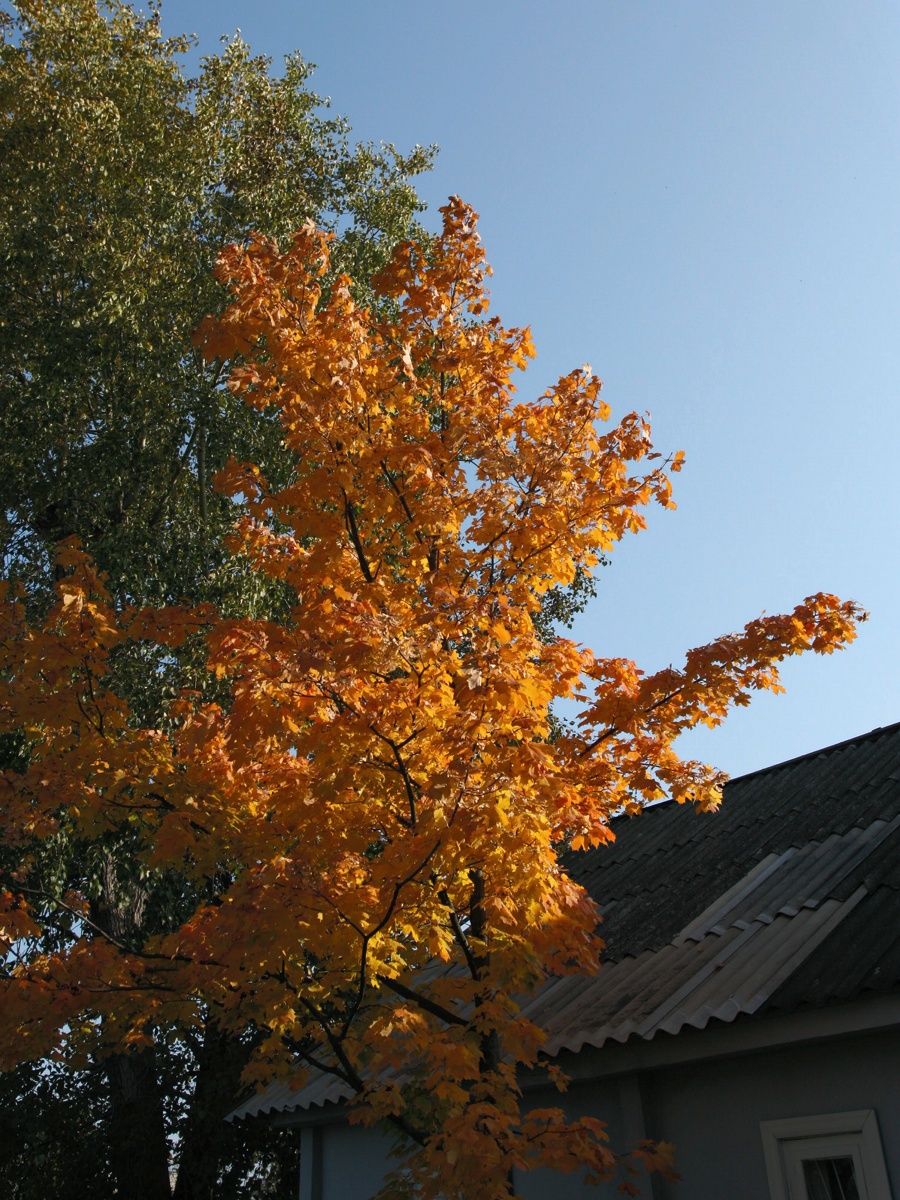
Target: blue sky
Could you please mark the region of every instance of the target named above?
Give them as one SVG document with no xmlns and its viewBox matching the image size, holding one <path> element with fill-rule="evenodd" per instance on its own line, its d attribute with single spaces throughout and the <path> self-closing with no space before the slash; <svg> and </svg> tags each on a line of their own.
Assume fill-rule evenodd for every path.
<svg viewBox="0 0 900 1200">
<path fill-rule="evenodd" d="M 687 465 L 676 481 L 677 513 L 651 512 L 649 531 L 623 544 L 601 576 L 599 597 L 575 633 L 599 654 L 630 656 L 649 671 L 679 660 L 684 651 L 765 612 L 781 612 L 817 589 L 860 600 L 872 613 L 855 646 L 833 658 L 793 660 L 785 669 L 786 696 L 761 696 L 718 731 L 690 734 L 680 748 L 738 775 L 900 719 L 900 507 L 896 464 L 900 441 L 900 8 L 881 0 L 564 0 L 553 6 L 528 0 L 378 0 L 163 0 L 164 32 L 195 32 L 205 53 L 238 27 L 253 49 L 276 59 L 297 48 L 318 66 L 313 85 L 349 118 L 359 139 L 440 145 L 436 168 L 420 185 L 435 227 L 438 207 L 453 192 L 476 206 L 493 271 L 492 307 L 508 324 L 530 324 L 539 354 L 526 395 L 587 360 L 599 374 L 615 414 L 649 410 L 658 450 L 685 449 Z"/>
</svg>

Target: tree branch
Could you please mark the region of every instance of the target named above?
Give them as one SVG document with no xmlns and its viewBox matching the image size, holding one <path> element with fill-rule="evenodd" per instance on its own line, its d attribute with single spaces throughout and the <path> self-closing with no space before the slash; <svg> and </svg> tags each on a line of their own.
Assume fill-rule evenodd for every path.
<svg viewBox="0 0 900 1200">
<path fill-rule="evenodd" d="M 377 978 L 380 983 L 400 996 L 416 1004 L 427 1012 L 448 1024 L 468 1028 L 470 1022 L 437 1003 L 407 987 L 396 980 L 379 974 Z"/>
<path fill-rule="evenodd" d="M 438 894 L 438 898 L 450 911 L 450 923 L 457 942 L 462 950 L 473 979 L 477 981 L 480 977 L 478 958 L 474 953 L 451 900 L 445 887 Z"/>
<path fill-rule="evenodd" d="M 344 512 L 345 524 L 352 544 L 355 550 L 365 580 L 370 583 L 374 582 L 376 576 L 372 572 L 366 557 L 359 531 L 354 510 L 354 506 L 343 489 L 341 489 L 344 497 Z"/>
</svg>

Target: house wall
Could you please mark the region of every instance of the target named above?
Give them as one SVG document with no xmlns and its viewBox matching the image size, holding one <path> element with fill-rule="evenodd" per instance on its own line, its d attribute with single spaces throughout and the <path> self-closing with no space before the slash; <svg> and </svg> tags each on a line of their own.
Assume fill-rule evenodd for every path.
<svg viewBox="0 0 900 1200">
<path fill-rule="evenodd" d="M 592 1115 L 608 1120 L 611 1144 L 620 1148 L 640 1138 L 640 1110 L 646 1137 L 675 1143 L 680 1183 L 644 1179 L 640 1196 L 661 1200 L 768 1200 L 769 1193 L 760 1127 L 762 1121 L 866 1109 L 876 1110 L 888 1173 L 896 1198 L 900 1200 L 900 1032 L 880 1032 L 824 1043 L 762 1051 L 710 1062 L 691 1063 L 621 1076 L 618 1098 L 612 1088 L 613 1080 L 584 1081 L 571 1087 L 565 1107 L 571 1116 Z M 614 1189 L 590 1189 L 575 1179 L 539 1172 L 516 1181 L 523 1200 L 603 1200 L 616 1194 Z M 534 1098 L 539 1102 L 551 1096 L 540 1094 Z"/>
<path fill-rule="evenodd" d="M 759 1122 L 863 1109 L 876 1110 L 889 1175 L 896 1199 L 900 1200 L 900 1031 L 881 1031 L 815 1043 L 757 1051 L 711 1061 L 686 1063 L 575 1081 L 566 1094 L 538 1091 L 527 1096 L 533 1106 L 559 1105 L 572 1117 L 590 1115 L 606 1120 L 611 1146 L 621 1149 L 645 1137 L 675 1142 L 680 1183 L 668 1183 L 658 1178 L 640 1180 L 640 1200 L 768 1200 L 769 1194 Z M 304 1168 L 299 1200 L 370 1200 L 386 1173 L 389 1140 L 375 1130 L 336 1124 L 303 1131 Z M 594 1189 L 578 1178 L 541 1171 L 516 1177 L 517 1192 L 526 1200 L 608 1200 L 620 1195 L 613 1184 Z"/>
<path fill-rule="evenodd" d="M 561 1107 L 570 1119 L 585 1115 L 598 1118 L 605 1122 L 610 1147 L 617 1150 L 647 1138 L 638 1076 L 634 1073 L 575 1084 L 562 1096 L 557 1091 L 532 1093 L 526 1098 L 531 1107 Z M 621 1200 L 623 1195 L 616 1188 L 621 1179 L 597 1186 L 587 1184 L 578 1174 L 564 1175 L 545 1170 L 514 1174 L 517 1193 L 527 1200 Z M 639 1187 L 639 1195 L 644 1200 L 653 1196 L 645 1176 L 632 1181 Z"/>
<path fill-rule="evenodd" d="M 393 1163 L 390 1157 L 391 1139 L 376 1129 L 341 1123 L 303 1129 L 301 1137 L 301 1163 L 299 1200 L 367 1200 L 375 1194 Z"/>
<path fill-rule="evenodd" d="M 697 1200 L 722 1196 L 725 1183 L 730 1200 L 755 1200 L 769 1195 L 760 1132 L 760 1121 L 874 1108 L 877 1115 L 889 1178 L 896 1196 L 900 1196 L 900 1032 L 880 1032 L 821 1046 L 812 1045 L 750 1055 L 731 1061 L 702 1064 L 663 1071 L 648 1080 L 647 1120 L 652 1134 L 677 1143 L 682 1185 L 663 1184 L 659 1190 L 660 1200 Z"/>
</svg>

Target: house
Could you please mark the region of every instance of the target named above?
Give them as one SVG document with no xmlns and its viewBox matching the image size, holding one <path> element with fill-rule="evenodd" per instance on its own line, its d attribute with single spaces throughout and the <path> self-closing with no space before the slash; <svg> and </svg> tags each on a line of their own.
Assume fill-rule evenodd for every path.
<svg viewBox="0 0 900 1200">
<path fill-rule="evenodd" d="M 553 979 L 532 998 L 525 1011 L 549 1031 L 548 1049 L 573 1080 L 563 1102 L 573 1116 L 588 1113 L 607 1120 L 612 1144 L 621 1148 L 645 1137 L 675 1142 L 681 1183 L 644 1179 L 640 1195 L 660 1200 L 884 1200 L 900 1196 L 900 723 L 730 781 L 720 811 L 703 815 L 668 801 L 615 822 L 615 845 L 569 857 L 569 868 L 603 907 L 606 967 L 598 977 Z M 235 1110 L 234 1119 L 261 1116 L 302 1129 L 301 1200 L 366 1200 L 377 1188 L 385 1168 L 385 1141 L 376 1130 L 347 1125 L 341 1085 L 322 1077 L 300 1092 L 276 1085 Z M 571 1200 L 615 1194 L 583 1186 L 576 1177 L 540 1172 L 515 1181 L 525 1200 Z M 536 1077 L 524 1084 L 535 1104 L 560 1102 Z"/>
</svg>

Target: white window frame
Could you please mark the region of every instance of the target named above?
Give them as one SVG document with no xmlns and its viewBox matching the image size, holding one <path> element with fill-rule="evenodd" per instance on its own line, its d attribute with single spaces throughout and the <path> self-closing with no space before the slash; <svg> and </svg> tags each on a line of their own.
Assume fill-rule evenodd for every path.
<svg viewBox="0 0 900 1200">
<path fill-rule="evenodd" d="M 801 1174 L 803 1158 L 852 1156 L 859 1179 L 861 1200 L 892 1200 L 875 1110 L 867 1109 L 847 1112 L 761 1122 L 761 1131 L 771 1200 L 807 1200 Z"/>
</svg>

